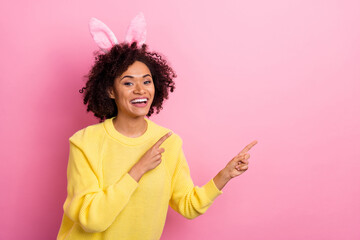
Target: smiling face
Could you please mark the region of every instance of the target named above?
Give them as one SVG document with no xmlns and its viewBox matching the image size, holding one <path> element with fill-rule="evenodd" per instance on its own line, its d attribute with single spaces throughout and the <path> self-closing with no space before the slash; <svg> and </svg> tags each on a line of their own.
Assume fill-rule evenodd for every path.
<svg viewBox="0 0 360 240">
<path fill-rule="evenodd" d="M 144 63 L 139 61 L 135 61 L 132 65 L 129 66 L 127 70 L 115 79 L 113 87 L 109 90 L 109 94 L 110 98 L 115 99 L 116 104 L 118 109 L 118 114 L 124 114 L 130 117 L 142 117 L 146 116 L 149 111 L 151 105 L 153 101 L 155 92 L 155 88 L 150 70 Z"/>
</svg>

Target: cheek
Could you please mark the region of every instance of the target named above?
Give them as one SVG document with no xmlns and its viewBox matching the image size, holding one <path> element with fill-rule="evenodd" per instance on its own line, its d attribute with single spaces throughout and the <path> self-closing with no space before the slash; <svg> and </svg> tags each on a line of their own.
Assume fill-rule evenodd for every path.
<svg viewBox="0 0 360 240">
<path fill-rule="evenodd" d="M 155 94 L 155 86 L 152 84 L 149 88 L 149 90 L 148 90 L 152 97 L 153 98 Z"/>
<path fill-rule="evenodd" d="M 120 104 L 125 105 L 126 105 L 128 101 L 127 100 L 126 98 L 120 97 L 120 102 L 119 100 Z"/>
<path fill-rule="evenodd" d="M 127 89 L 122 89 L 120 88 L 118 92 L 118 96 L 119 102 L 121 105 L 126 105 L 128 103 L 129 99 L 129 95 L 128 91 L 125 90 Z"/>
</svg>

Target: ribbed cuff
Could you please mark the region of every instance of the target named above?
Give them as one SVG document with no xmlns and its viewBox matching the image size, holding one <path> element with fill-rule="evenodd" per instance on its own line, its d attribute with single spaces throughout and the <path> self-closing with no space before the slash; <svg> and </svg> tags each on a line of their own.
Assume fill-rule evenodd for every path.
<svg viewBox="0 0 360 240">
<path fill-rule="evenodd" d="M 131 186 L 136 188 L 139 184 L 129 173 L 128 173 L 127 172 L 124 176 L 124 181 L 126 181 L 129 185 L 133 185 Z"/>
<path fill-rule="evenodd" d="M 138 186 L 139 184 L 136 180 L 127 173 L 121 179 L 118 183 L 117 187 L 123 192 L 127 192 L 128 196 L 131 196 L 132 194 Z"/>
<path fill-rule="evenodd" d="M 216 198 L 217 197 L 223 193 L 222 191 L 217 188 L 212 178 L 208 183 L 203 186 L 203 187 L 205 190 L 206 194 L 211 201 L 214 201 Z"/>
</svg>

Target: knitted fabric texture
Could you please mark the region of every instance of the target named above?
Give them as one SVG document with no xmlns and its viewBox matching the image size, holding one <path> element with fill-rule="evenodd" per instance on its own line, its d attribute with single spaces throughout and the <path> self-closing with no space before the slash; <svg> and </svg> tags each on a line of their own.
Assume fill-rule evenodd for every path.
<svg viewBox="0 0 360 240">
<path fill-rule="evenodd" d="M 70 149 L 67 172 L 67 197 L 63 206 L 64 212 L 57 240 L 85 239 L 90 240 L 105 239 L 109 240 L 122 239 L 136 239 L 149 240 L 160 239 L 164 226 L 169 205 L 177 212 L 188 219 L 192 219 L 206 212 L 216 198 L 223 193 L 216 186 L 212 179 L 201 187 L 194 186 L 182 147 L 182 140 L 175 132 L 160 146 L 166 150 L 162 155 L 162 161 L 157 167 L 145 173 L 138 183 L 127 173 L 147 150 L 162 136 L 171 130 L 160 126 L 145 117 L 148 125 L 146 132 L 142 136 L 135 138 L 126 137 L 115 129 L 112 118 L 97 124 L 89 126 L 77 132 L 69 138 Z"/>
</svg>

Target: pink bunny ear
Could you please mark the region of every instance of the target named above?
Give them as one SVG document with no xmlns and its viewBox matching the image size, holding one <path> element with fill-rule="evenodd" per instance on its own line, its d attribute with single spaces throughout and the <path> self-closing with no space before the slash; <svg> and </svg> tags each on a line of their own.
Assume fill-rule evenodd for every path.
<svg viewBox="0 0 360 240">
<path fill-rule="evenodd" d="M 89 26 L 90 32 L 95 42 L 100 48 L 102 51 L 107 52 L 110 50 L 113 45 L 118 44 L 118 41 L 115 36 L 113 32 L 104 23 L 99 20 L 95 18 L 91 18 L 89 22 Z"/>
<path fill-rule="evenodd" d="M 140 13 L 133 18 L 128 28 L 127 33 L 125 37 L 125 42 L 130 43 L 130 44 L 135 41 L 137 41 L 139 46 L 140 46 L 145 43 L 146 37 L 146 23 L 144 15 L 141 11 Z"/>
</svg>

